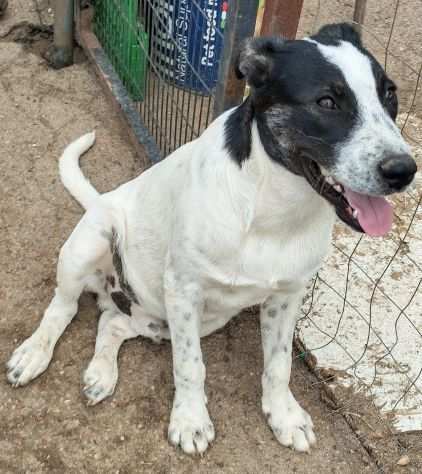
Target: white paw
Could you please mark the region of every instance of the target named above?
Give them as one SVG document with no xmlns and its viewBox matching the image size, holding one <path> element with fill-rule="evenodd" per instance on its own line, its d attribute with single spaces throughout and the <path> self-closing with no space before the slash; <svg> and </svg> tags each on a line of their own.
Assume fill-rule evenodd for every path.
<svg viewBox="0 0 422 474">
<path fill-rule="evenodd" d="M 270 401 L 263 401 L 263 413 L 267 416 L 268 422 L 276 438 L 283 446 L 290 447 L 298 451 L 305 452 L 309 451 L 312 445 L 315 444 L 316 440 L 313 430 L 313 423 L 308 413 L 300 407 L 289 390 L 289 395 L 284 398 L 280 398 Z"/>
<path fill-rule="evenodd" d="M 94 356 L 83 376 L 84 386 L 83 391 L 88 400 L 88 405 L 94 405 L 105 399 L 113 394 L 118 380 L 118 372 L 117 361 L 108 359 L 107 357 L 99 356 Z"/>
<path fill-rule="evenodd" d="M 175 446 L 180 446 L 184 452 L 188 454 L 203 453 L 214 439 L 215 435 L 214 427 L 211 421 L 204 401 L 188 399 L 180 401 L 180 397 L 176 397 L 173 406 L 168 433 L 169 442 Z"/>
<path fill-rule="evenodd" d="M 15 387 L 25 385 L 46 370 L 52 358 L 54 346 L 50 342 L 48 337 L 40 337 L 36 333 L 21 344 L 14 352 L 6 365 L 8 370 L 7 375 L 8 381 Z"/>
</svg>

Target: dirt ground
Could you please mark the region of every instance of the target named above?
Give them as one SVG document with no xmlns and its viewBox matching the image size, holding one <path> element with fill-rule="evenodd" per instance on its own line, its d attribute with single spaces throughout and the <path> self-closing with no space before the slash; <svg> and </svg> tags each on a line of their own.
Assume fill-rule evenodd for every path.
<svg viewBox="0 0 422 474">
<path fill-rule="evenodd" d="M 362 434 L 351 429 L 351 420 L 328 402 L 316 379 L 301 360 L 295 360 L 291 389 L 313 418 L 318 439 L 317 447 L 307 456 L 278 446 L 260 412 L 260 377 L 262 361 L 257 317 L 248 312 L 232 321 L 227 327 L 202 341 L 207 369 L 207 388 L 210 412 L 215 424 L 217 437 L 210 450 L 202 457 L 191 458 L 169 446 L 165 438 L 173 392 L 170 345 L 166 343 L 157 346 L 142 338 L 125 343 L 120 356 L 120 381 L 113 398 L 95 407 L 87 407 L 81 392 L 81 373 L 93 355 L 98 314 L 92 296 L 81 297 L 80 312 L 59 343 L 48 371 L 26 388 L 14 389 L 7 384 L 4 375 L 0 380 L 0 473 L 80 472 L 85 473 L 226 473 L 247 474 L 270 473 L 335 473 L 418 472 L 412 463 L 406 467 L 394 467 L 400 451 L 381 457 L 362 440 Z M 10 10 L 0 24 L 0 155 L 0 302 L 0 363 L 4 363 L 18 343 L 32 333 L 53 293 L 58 250 L 81 216 L 83 211 L 64 190 L 58 176 L 57 161 L 65 144 L 94 127 L 97 131 L 97 144 L 83 161 L 83 169 L 100 191 L 109 190 L 139 173 L 139 160 L 132 151 L 125 131 L 82 53 L 78 51 L 76 65 L 61 71 L 50 70 L 40 55 L 49 44 L 48 28 L 37 32 L 22 26 L 7 34 L 11 27 L 23 21 L 47 25 L 51 23 L 49 1 L 9 0 Z M 36 43 L 23 45 L 14 41 L 32 35 Z"/>
</svg>

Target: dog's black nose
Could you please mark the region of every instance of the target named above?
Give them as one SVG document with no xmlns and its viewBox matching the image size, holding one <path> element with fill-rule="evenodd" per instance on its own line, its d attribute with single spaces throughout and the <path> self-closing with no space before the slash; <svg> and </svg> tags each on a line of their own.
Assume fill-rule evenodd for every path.
<svg viewBox="0 0 422 474">
<path fill-rule="evenodd" d="M 411 182 L 417 170 L 416 164 L 413 158 L 408 155 L 405 154 L 401 155 L 397 155 L 391 156 L 380 163 L 379 168 L 381 175 L 393 190 L 400 190 Z"/>
</svg>

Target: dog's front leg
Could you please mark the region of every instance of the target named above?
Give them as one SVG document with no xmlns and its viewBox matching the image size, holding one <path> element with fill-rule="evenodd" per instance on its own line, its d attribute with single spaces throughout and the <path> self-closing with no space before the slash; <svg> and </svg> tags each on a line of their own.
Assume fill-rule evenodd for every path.
<svg viewBox="0 0 422 474">
<path fill-rule="evenodd" d="M 165 301 L 172 346 L 173 360 L 173 371 L 175 387 L 175 393 L 168 434 L 169 440 L 174 446 L 179 446 L 188 454 L 204 452 L 214 437 L 214 428 L 209 416 L 206 406 L 207 401 L 204 389 L 205 372 L 200 345 L 200 330 L 203 302 L 201 287 L 171 270 L 166 272 L 165 281 Z"/>
<path fill-rule="evenodd" d="M 313 431 L 313 424 L 311 418 L 300 406 L 291 392 L 289 386 L 292 359 L 291 355 L 293 338 L 302 292 L 291 294 L 275 294 L 268 298 L 261 306 L 261 332 L 264 355 L 264 370 L 262 378 L 263 393 L 262 404 L 263 411 L 277 439 L 282 445 L 294 448 L 299 451 L 308 451 L 311 445 L 315 443 L 315 437 Z"/>
</svg>

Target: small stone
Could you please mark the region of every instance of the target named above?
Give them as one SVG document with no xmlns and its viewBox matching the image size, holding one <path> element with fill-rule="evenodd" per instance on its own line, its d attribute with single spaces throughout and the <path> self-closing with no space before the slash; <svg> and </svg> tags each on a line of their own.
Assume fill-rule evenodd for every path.
<svg viewBox="0 0 422 474">
<path fill-rule="evenodd" d="M 405 455 L 404 455 L 397 461 L 397 465 L 402 466 L 407 466 L 410 462 L 409 456 Z"/>
</svg>

